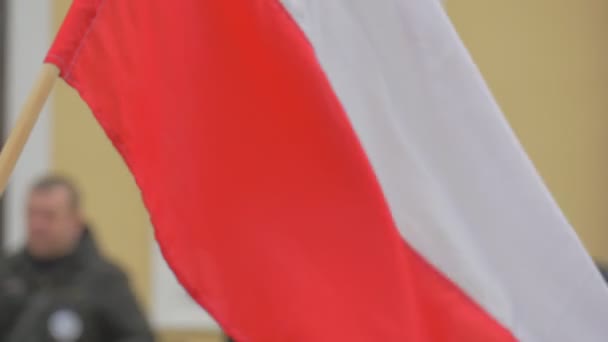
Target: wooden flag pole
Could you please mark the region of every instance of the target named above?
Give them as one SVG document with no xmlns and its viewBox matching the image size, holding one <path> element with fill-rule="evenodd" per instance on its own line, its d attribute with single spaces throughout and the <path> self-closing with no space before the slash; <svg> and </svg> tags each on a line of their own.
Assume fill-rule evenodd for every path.
<svg viewBox="0 0 608 342">
<path fill-rule="evenodd" d="M 18 118 L 0 154 L 0 196 L 6 188 L 9 178 L 26 143 L 43 107 L 53 88 L 55 82 L 59 76 L 59 70 L 55 65 L 44 63 L 37 80 L 31 92 L 25 102 L 22 108 Z"/>
</svg>

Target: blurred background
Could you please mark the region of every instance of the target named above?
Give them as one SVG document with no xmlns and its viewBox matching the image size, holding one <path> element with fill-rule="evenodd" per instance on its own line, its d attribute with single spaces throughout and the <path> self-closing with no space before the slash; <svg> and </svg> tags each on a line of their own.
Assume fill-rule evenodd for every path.
<svg viewBox="0 0 608 342">
<path fill-rule="evenodd" d="M 499 1 L 475 0 L 448 0 L 445 6 L 511 124 L 560 205 L 593 257 L 600 261 L 608 261 L 608 152 L 608 0 L 521 0 Z M 24 206 L 29 184 L 37 177 L 49 171 L 57 171 L 72 177 L 83 191 L 86 212 L 104 252 L 125 269 L 161 341 L 219 341 L 219 331 L 211 319 L 193 304 L 177 284 L 156 249 L 149 220 L 132 177 L 84 104 L 73 90 L 60 81 L 38 124 L 13 177 L 8 193 L 2 200 L 1 219 L 2 245 L 7 252 L 15 251 L 22 245 L 24 236 Z M 71 0 L 11 0 L 0 2 L 1 30 L 0 72 L 2 76 L 0 127 L 6 136 L 25 97 L 36 76 L 41 61 L 70 4 Z"/>
</svg>

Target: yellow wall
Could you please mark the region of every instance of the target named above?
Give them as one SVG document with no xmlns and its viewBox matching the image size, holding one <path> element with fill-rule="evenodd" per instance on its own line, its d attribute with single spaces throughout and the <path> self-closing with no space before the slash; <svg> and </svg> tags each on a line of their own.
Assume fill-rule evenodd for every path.
<svg viewBox="0 0 608 342">
<path fill-rule="evenodd" d="M 447 0 L 448 10 L 463 39 L 473 55 L 513 127 L 559 203 L 592 254 L 608 261 L 608 152 L 608 40 L 608 0 L 520 0 L 498 1 L 476 0 Z"/>
<path fill-rule="evenodd" d="M 608 210 L 604 209 L 608 200 L 608 155 L 604 151 L 608 137 L 605 131 L 608 127 L 608 22 L 608 0 L 520 0 L 498 1 L 476 0 L 448 0 L 449 12 L 520 138 L 562 207 L 593 254 L 608 260 Z M 53 111 L 53 168 L 73 176 L 84 189 L 87 210 L 105 251 L 129 271 L 139 295 L 148 304 L 150 297 L 150 260 L 148 219 L 132 178 L 85 106 L 71 89 L 61 83 L 55 93 Z M 55 0 L 54 23 L 59 24 L 69 4 L 70 0 Z M 204 336 L 199 334 L 194 339 L 176 335 L 166 336 L 173 341 L 205 341 Z"/>
</svg>

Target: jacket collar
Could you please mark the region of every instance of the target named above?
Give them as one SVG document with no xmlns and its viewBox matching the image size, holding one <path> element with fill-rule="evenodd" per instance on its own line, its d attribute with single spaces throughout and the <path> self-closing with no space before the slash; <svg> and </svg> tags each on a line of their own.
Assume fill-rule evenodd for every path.
<svg viewBox="0 0 608 342">
<path fill-rule="evenodd" d="M 40 269 L 53 269 L 67 267 L 76 267 L 84 264 L 93 259 L 99 257 L 99 252 L 94 239 L 93 235 L 87 225 L 84 227 L 80 240 L 72 252 L 64 256 L 49 260 L 45 260 L 34 257 L 25 250 L 23 252 L 26 260 L 34 267 Z"/>
</svg>

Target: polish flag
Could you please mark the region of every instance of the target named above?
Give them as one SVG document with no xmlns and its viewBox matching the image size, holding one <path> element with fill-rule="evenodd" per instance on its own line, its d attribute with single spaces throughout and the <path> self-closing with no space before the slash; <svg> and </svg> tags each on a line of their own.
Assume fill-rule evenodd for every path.
<svg viewBox="0 0 608 342">
<path fill-rule="evenodd" d="M 150 214 L 163 254 L 185 288 L 238 342 L 397 341 L 499 342 L 504 341 L 556 342 L 602 342 L 608 340 L 608 292 L 587 253 L 523 151 L 446 16 L 439 1 L 416 0 L 75 0 L 46 61 L 58 65 L 63 79 L 80 93 L 134 175 Z"/>
</svg>

